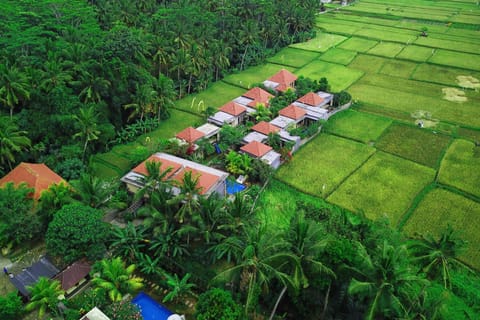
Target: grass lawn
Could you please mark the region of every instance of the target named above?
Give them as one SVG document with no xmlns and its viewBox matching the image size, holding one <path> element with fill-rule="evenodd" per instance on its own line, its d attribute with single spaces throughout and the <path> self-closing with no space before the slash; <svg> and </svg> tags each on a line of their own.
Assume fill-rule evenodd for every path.
<svg viewBox="0 0 480 320">
<path fill-rule="evenodd" d="M 385 62 L 385 63 L 380 71 L 380 73 L 385 74 L 391 76 L 406 78 L 408 79 L 417 66 L 417 64 L 415 63 L 405 61 L 393 60 L 389 61 Z"/>
<path fill-rule="evenodd" d="M 269 184 L 261 195 L 257 204 L 257 216 L 260 220 L 261 225 L 265 226 L 271 230 L 285 230 L 288 228 L 291 218 L 298 213 L 297 208 L 297 202 L 300 201 L 316 206 L 320 205 L 322 201 L 317 198 L 300 192 L 276 179 L 271 179 Z"/>
<path fill-rule="evenodd" d="M 459 82 L 457 78 L 459 76 L 468 76 L 473 77 L 480 80 L 480 72 L 471 71 L 463 69 L 459 69 L 446 66 L 441 66 L 429 64 L 420 64 L 417 69 L 413 72 L 412 77 L 413 79 L 422 81 L 433 82 L 450 86 L 458 86 Z"/>
<path fill-rule="evenodd" d="M 438 179 L 440 183 L 452 186 L 472 194 L 480 198 L 480 147 L 477 146 L 472 142 L 466 140 L 458 139 L 453 142 L 447 151 L 442 161 L 439 172 Z"/>
<path fill-rule="evenodd" d="M 480 228 L 480 204 L 462 196 L 443 189 L 434 189 L 425 196 L 406 223 L 403 228 L 404 233 L 413 236 L 417 234 L 430 234 L 437 237 L 450 225 L 456 230 L 459 237 L 469 242 L 465 250 L 460 259 L 478 269 L 480 268 L 480 250 L 478 245 L 480 242 L 480 234 L 478 231 Z"/>
<path fill-rule="evenodd" d="M 406 113 L 415 113 L 421 110 L 430 112 L 432 118 L 480 128 L 480 117 L 478 117 L 478 103 L 471 102 L 460 103 L 456 102 L 452 102 L 439 98 L 423 96 L 419 94 L 399 91 L 400 88 L 396 89 L 382 88 L 377 85 L 355 84 L 348 89 L 353 98 L 366 103 L 392 109 Z"/>
<path fill-rule="evenodd" d="M 324 61 L 331 62 L 344 65 L 348 65 L 355 57 L 358 54 L 354 51 L 347 50 L 336 48 L 332 48 L 328 50 L 328 51 L 321 55 L 320 59 Z"/>
<path fill-rule="evenodd" d="M 407 211 L 416 195 L 427 185 L 434 179 L 435 173 L 433 169 L 381 152 L 377 152 L 373 157 L 343 183 L 339 187 L 336 191 L 327 198 L 328 201 L 353 211 L 354 212 L 363 211 L 367 217 L 374 220 L 384 216 L 388 217 L 393 226 L 397 225 L 402 215 Z"/>
<path fill-rule="evenodd" d="M 290 162 L 281 166 L 276 175 L 277 178 L 288 183 L 301 190 L 314 195 L 324 197 L 334 190 L 342 181 L 362 164 L 369 156 L 375 152 L 375 149 L 364 144 L 326 134 L 321 134 L 298 151 Z"/>
<path fill-rule="evenodd" d="M 340 44 L 339 47 L 340 48 L 353 51 L 361 52 L 365 52 L 369 50 L 373 47 L 378 43 L 378 41 L 367 39 L 355 37 L 352 37 Z"/>
<path fill-rule="evenodd" d="M 221 107 L 223 104 L 244 93 L 255 84 L 261 83 L 275 74 L 283 68 L 293 72 L 297 69 L 293 67 L 284 66 L 280 66 L 276 64 L 267 63 L 265 64 L 251 67 L 241 72 L 229 75 L 223 79 L 223 82 L 236 86 L 239 86 L 245 89 L 245 90 L 240 89 L 236 87 L 235 95 L 233 95 L 233 90 L 232 93 L 233 96 L 215 107 Z M 217 95 L 223 95 L 222 89 L 211 93 Z"/>
<path fill-rule="evenodd" d="M 326 62 L 319 60 L 317 60 L 312 62 L 300 69 L 295 74 L 300 75 L 314 79 L 319 79 L 322 77 L 326 77 L 328 80 L 332 91 L 337 92 L 345 89 L 355 82 L 363 75 L 362 71 L 351 69 L 346 67 L 342 65 Z"/>
<path fill-rule="evenodd" d="M 296 68 L 299 68 L 319 57 L 320 53 L 316 52 L 309 51 L 292 48 L 287 47 L 281 50 L 272 57 L 267 59 L 267 61 L 273 63 Z M 243 75 L 245 72 L 240 73 Z M 250 67 L 247 71 L 251 69 Z M 265 77 L 262 81 L 266 79 Z"/>
<path fill-rule="evenodd" d="M 480 71 L 480 55 L 476 54 L 471 54 L 439 49 L 435 51 L 435 52 L 432 56 L 427 62 L 433 63 L 455 67 L 463 68 L 473 70 Z"/>
<path fill-rule="evenodd" d="M 322 52 L 326 52 L 329 48 L 333 47 L 347 39 L 347 37 L 342 36 L 338 35 L 325 33 L 319 31 L 316 36 L 316 37 L 306 42 L 290 45 L 290 47 L 307 50 L 311 51 Z"/>
<path fill-rule="evenodd" d="M 389 59 L 384 58 L 375 56 L 360 54 L 356 56 L 356 57 L 347 67 L 363 71 L 367 73 L 377 73 L 384 66 L 382 65 L 391 59 Z"/>
<path fill-rule="evenodd" d="M 197 124 L 201 124 L 205 122 L 201 117 L 185 112 L 178 110 L 173 109 L 171 113 L 171 117 L 166 121 L 160 123 L 159 127 L 155 130 L 149 133 L 138 138 L 137 141 L 142 144 L 145 144 L 145 138 L 148 136 L 151 140 L 160 139 L 166 139 L 173 138 L 177 133 L 190 126 L 194 126 Z"/>
<path fill-rule="evenodd" d="M 123 173 L 127 172 L 129 168 L 120 168 L 116 167 L 112 164 L 102 161 L 103 158 L 99 158 L 98 155 L 93 156 L 89 166 L 89 168 L 95 176 L 104 179 L 116 179 L 121 177 Z M 109 159 L 108 161 L 113 161 L 113 154 L 112 156 L 112 160 Z M 108 153 L 102 155 L 108 155 Z"/>
<path fill-rule="evenodd" d="M 175 106 L 180 109 L 199 114 L 208 107 L 218 108 L 227 102 L 239 96 L 245 92 L 245 90 L 236 86 L 226 83 L 222 81 L 218 81 L 210 86 L 209 88 L 199 93 L 187 96 L 182 99 L 175 102 Z M 261 82 L 281 69 L 278 65 L 274 67 L 276 71 L 271 74 L 266 75 L 259 72 L 262 78 Z M 245 76 L 246 80 L 249 76 Z"/>
<path fill-rule="evenodd" d="M 385 129 L 389 127 L 392 122 L 391 119 L 349 109 L 345 111 L 338 113 L 328 120 L 324 127 L 327 132 L 367 143 L 372 141 L 376 141 Z"/>
<path fill-rule="evenodd" d="M 392 124 L 385 132 L 376 144 L 377 148 L 386 152 L 391 153 L 424 165 L 434 168 L 438 166 L 441 157 L 450 140 L 450 137 L 442 134 L 435 134 L 430 131 L 411 126 L 399 124 Z"/>
<path fill-rule="evenodd" d="M 408 45 L 395 57 L 397 58 L 415 61 L 420 62 L 424 62 L 428 60 L 432 55 L 434 51 L 432 48 L 413 45 Z"/>
<path fill-rule="evenodd" d="M 397 43 L 389 42 L 382 42 L 380 43 L 379 43 L 374 47 L 368 51 L 368 54 L 383 56 L 391 58 L 395 57 L 404 47 L 405 46 Z"/>
</svg>

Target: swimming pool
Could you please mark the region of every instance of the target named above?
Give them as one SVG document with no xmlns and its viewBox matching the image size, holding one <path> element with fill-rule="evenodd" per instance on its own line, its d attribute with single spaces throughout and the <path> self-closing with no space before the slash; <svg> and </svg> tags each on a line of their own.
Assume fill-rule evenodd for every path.
<svg viewBox="0 0 480 320">
<path fill-rule="evenodd" d="M 142 292 L 132 299 L 132 303 L 138 306 L 140 310 L 142 316 L 144 320 L 167 320 L 173 313 L 169 310 L 157 302 L 148 295 Z"/>
<path fill-rule="evenodd" d="M 244 190 L 246 187 L 245 185 L 232 181 L 227 180 L 226 188 L 227 194 L 234 194 Z"/>
</svg>

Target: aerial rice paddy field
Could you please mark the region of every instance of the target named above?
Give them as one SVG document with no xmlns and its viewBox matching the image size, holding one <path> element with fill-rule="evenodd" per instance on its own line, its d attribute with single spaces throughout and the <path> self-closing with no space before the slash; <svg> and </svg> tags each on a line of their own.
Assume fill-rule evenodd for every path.
<svg viewBox="0 0 480 320">
<path fill-rule="evenodd" d="M 285 228 L 296 209 L 296 200 L 301 199 L 314 203 L 326 201 L 355 212 L 362 212 L 371 219 L 388 216 L 393 227 L 398 226 L 409 236 L 431 233 L 437 237 L 450 223 L 470 244 L 461 259 L 480 270 L 479 236 L 480 220 L 480 69 L 480 6 L 470 0 L 399 0 L 386 2 L 382 0 L 358 0 L 354 4 L 317 15 L 317 36 L 309 41 L 292 45 L 267 59 L 266 63 L 229 75 L 203 92 L 189 96 L 177 102 L 171 118 L 150 135 L 154 138 L 172 136 L 187 126 L 201 123 L 200 115 L 207 106 L 217 108 L 283 68 L 313 79 L 328 78 L 332 91 L 348 90 L 355 103 L 351 110 L 342 112 L 331 118 L 321 134 L 305 145 L 294 155 L 293 160 L 280 168 L 259 200 L 262 214 L 259 220 L 279 228 Z M 129 150 L 112 150 L 109 157 L 102 155 L 94 159 L 95 164 L 105 169 L 104 176 L 117 176 L 130 168 L 124 168 L 129 158 Z M 134 146 L 143 145 L 146 137 L 140 137 Z"/>
</svg>

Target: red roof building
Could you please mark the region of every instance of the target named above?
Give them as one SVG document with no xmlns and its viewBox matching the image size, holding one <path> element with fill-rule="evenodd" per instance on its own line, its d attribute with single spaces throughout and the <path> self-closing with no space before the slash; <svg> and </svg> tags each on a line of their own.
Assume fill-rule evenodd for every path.
<svg viewBox="0 0 480 320">
<path fill-rule="evenodd" d="M 165 180 L 169 178 L 182 167 L 182 165 L 176 162 L 171 161 L 166 159 L 161 159 L 154 154 L 140 164 L 132 170 L 133 172 L 146 176 L 148 175 L 148 172 L 146 168 L 146 162 L 161 162 L 160 169 L 161 172 L 168 170 L 170 167 L 171 171 L 165 176 Z"/>
<path fill-rule="evenodd" d="M 278 86 L 275 87 L 275 90 L 283 92 L 285 91 L 289 88 L 293 88 L 298 77 L 289 71 L 285 69 L 281 69 L 280 71 L 271 77 L 267 80 L 274 83 L 278 83 Z"/>
<path fill-rule="evenodd" d="M 176 135 L 177 138 L 185 141 L 188 143 L 193 143 L 201 138 L 205 135 L 204 133 L 192 127 L 188 127 Z"/>
<path fill-rule="evenodd" d="M 16 187 L 22 183 L 26 183 L 27 186 L 34 189 L 33 198 L 37 200 L 40 198 L 42 192 L 48 189 L 51 185 L 63 183 L 67 184 L 65 180 L 49 168 L 44 164 L 38 164 L 22 162 L 0 180 L 0 187 L 3 187 L 7 183 L 12 182 Z"/>
<path fill-rule="evenodd" d="M 254 87 L 248 91 L 242 96 L 253 100 L 247 105 L 251 107 L 256 107 L 257 104 L 263 104 L 268 107 L 269 101 L 273 96 L 273 95 L 266 91 L 258 87 Z"/>
<path fill-rule="evenodd" d="M 226 113 L 234 116 L 238 116 L 243 113 L 246 112 L 247 109 L 241 105 L 232 101 L 231 101 L 226 104 L 222 106 L 219 110 Z"/>
<path fill-rule="evenodd" d="M 259 158 L 263 156 L 272 150 L 272 147 L 269 146 L 257 141 L 253 141 L 243 146 L 239 149 L 242 151 L 249 154 L 254 157 Z"/>
<path fill-rule="evenodd" d="M 64 291 L 67 291 L 75 286 L 88 276 L 91 270 L 91 266 L 88 262 L 84 261 L 77 261 L 68 267 L 52 279 L 59 281 Z"/>
<path fill-rule="evenodd" d="M 279 111 L 279 115 L 295 120 L 300 120 L 306 116 L 307 112 L 303 109 L 294 105 L 289 105 Z"/>
<path fill-rule="evenodd" d="M 192 179 L 198 179 L 198 186 L 200 189 L 199 193 L 203 195 L 215 185 L 218 181 L 219 177 L 214 175 L 206 172 L 195 169 L 193 168 L 187 167 L 181 171 L 177 174 L 172 177 L 172 180 L 177 181 L 178 184 L 181 185 L 184 177 L 187 172 L 191 172 Z"/>
<path fill-rule="evenodd" d="M 263 121 L 261 121 L 252 127 L 251 129 L 262 134 L 267 135 L 271 133 L 276 133 L 280 131 L 280 128 L 267 122 Z"/>
<path fill-rule="evenodd" d="M 297 100 L 299 102 L 315 107 L 320 105 L 323 103 L 324 99 L 317 94 L 313 93 L 314 92 L 310 92 L 308 93 Z"/>
</svg>

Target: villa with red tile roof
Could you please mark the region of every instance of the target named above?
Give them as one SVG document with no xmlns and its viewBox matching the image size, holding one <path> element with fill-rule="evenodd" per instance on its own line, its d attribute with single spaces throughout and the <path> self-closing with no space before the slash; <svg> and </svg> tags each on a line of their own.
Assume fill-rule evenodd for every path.
<svg viewBox="0 0 480 320">
<path fill-rule="evenodd" d="M 268 136 L 268 134 L 273 133 L 278 133 L 280 130 L 280 128 L 267 122 L 263 121 L 261 121 L 252 127 L 251 129 L 255 131 Z"/>
<path fill-rule="evenodd" d="M 143 179 L 148 173 L 146 169 L 146 162 L 149 161 L 161 162 L 160 170 L 166 170 L 170 167 L 170 172 L 166 175 L 165 180 L 172 181 L 172 190 L 173 194 L 179 194 L 180 190 L 178 184 L 181 183 L 186 172 L 191 172 L 193 178 L 198 178 L 198 184 L 201 189 L 200 194 L 207 196 L 215 192 L 222 196 L 226 194 L 226 180 L 228 173 L 191 161 L 168 154 L 164 153 L 155 153 L 124 176 L 120 180 L 126 182 L 128 190 L 134 193 L 143 187 Z"/>
<path fill-rule="evenodd" d="M 327 120 L 329 116 L 329 112 L 328 108 L 332 105 L 333 101 L 333 94 L 328 93 L 324 92 L 320 92 L 314 93 L 315 92 L 310 92 L 296 100 L 293 104 L 298 107 L 305 109 L 307 113 L 306 117 L 316 121 L 322 119 Z"/>
<path fill-rule="evenodd" d="M 16 186 L 22 183 L 26 183 L 27 187 L 35 189 L 32 195 L 33 199 L 37 200 L 41 197 L 41 193 L 49 188 L 51 185 L 63 183 L 68 184 L 65 180 L 49 168 L 44 164 L 38 164 L 22 162 L 0 180 L 0 188 L 4 186 L 7 183 L 12 182 Z"/>
<path fill-rule="evenodd" d="M 279 92 L 284 92 L 288 90 L 289 89 L 294 89 L 295 87 L 295 81 L 296 81 L 298 77 L 289 71 L 285 69 L 281 69 L 280 71 L 268 79 L 263 82 L 263 83 L 265 87 L 273 89 Z"/>
<path fill-rule="evenodd" d="M 176 134 L 176 138 L 186 142 L 187 143 L 192 144 L 194 143 L 205 135 L 204 133 L 192 127 L 189 127 Z"/>
<path fill-rule="evenodd" d="M 228 124 L 234 126 L 241 124 L 244 120 L 247 114 L 247 108 L 238 103 L 234 102 L 235 101 L 230 101 L 221 107 L 218 112 L 208 118 L 208 121 L 217 125 L 223 126 L 224 124 Z"/>
<path fill-rule="evenodd" d="M 244 106 L 251 108 L 256 108 L 258 104 L 263 104 L 266 108 L 267 106 L 268 108 L 270 99 L 273 98 L 273 95 L 266 91 L 258 87 L 254 87 L 246 92 L 242 96 L 235 99 L 233 101 Z M 248 113 L 248 108 L 247 111 Z"/>
<path fill-rule="evenodd" d="M 257 158 L 263 161 L 276 170 L 280 165 L 281 157 L 279 153 L 275 152 L 272 147 L 269 146 L 257 141 L 253 141 L 245 145 L 240 148 L 240 151 L 249 155 L 250 157 Z"/>
<path fill-rule="evenodd" d="M 304 116 L 308 113 L 303 109 L 292 104 L 284 108 L 279 111 L 279 115 L 289 118 L 296 121 L 297 123 L 301 121 L 306 117 Z"/>
</svg>

